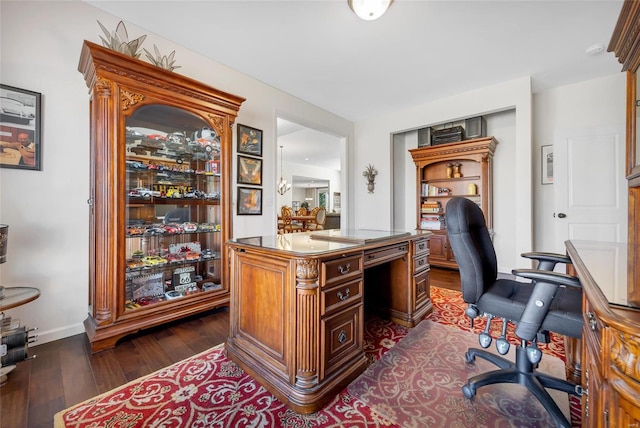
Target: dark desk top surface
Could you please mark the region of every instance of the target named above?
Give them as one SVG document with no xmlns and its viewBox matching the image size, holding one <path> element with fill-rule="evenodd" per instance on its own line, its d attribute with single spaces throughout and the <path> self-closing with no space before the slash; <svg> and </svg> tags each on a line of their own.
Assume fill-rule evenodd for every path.
<svg viewBox="0 0 640 428">
<path fill-rule="evenodd" d="M 577 256 L 589 272 L 578 272 L 582 275 L 589 275 L 597 285 L 610 304 L 636 308 L 640 307 L 640 303 L 634 297 L 629 295 L 629 288 L 627 270 L 628 243 L 604 242 L 584 240 L 572 240 L 567 242 L 567 247 L 572 258 Z"/>
</svg>

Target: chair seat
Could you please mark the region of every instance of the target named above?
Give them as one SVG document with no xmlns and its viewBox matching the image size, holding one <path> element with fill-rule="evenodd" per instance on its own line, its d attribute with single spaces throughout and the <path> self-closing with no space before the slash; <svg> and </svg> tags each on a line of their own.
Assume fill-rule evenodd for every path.
<svg viewBox="0 0 640 428">
<path fill-rule="evenodd" d="M 498 279 L 480 298 L 476 304 L 480 312 L 487 313 L 497 316 L 507 318 L 515 323 L 520 319 L 534 287 L 532 283 L 521 282 L 507 279 Z M 568 336 L 577 338 L 581 337 L 583 322 L 581 313 L 575 311 L 575 308 L 580 308 L 582 303 L 582 295 L 581 290 L 570 289 L 562 287 L 558 291 L 544 320 L 541 329 L 552 331 Z"/>
</svg>

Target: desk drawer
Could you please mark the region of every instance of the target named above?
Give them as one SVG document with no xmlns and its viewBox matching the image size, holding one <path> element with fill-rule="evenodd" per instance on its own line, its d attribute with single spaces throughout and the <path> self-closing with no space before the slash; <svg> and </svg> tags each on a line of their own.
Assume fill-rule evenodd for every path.
<svg viewBox="0 0 640 428">
<path fill-rule="evenodd" d="M 428 253 L 413 258 L 413 272 L 416 273 L 420 272 L 425 269 L 429 268 L 429 266 Z"/>
<path fill-rule="evenodd" d="M 352 304 L 361 302 L 363 286 L 363 280 L 360 278 L 347 283 L 341 284 L 333 288 L 325 289 L 321 292 L 321 316 Z"/>
<path fill-rule="evenodd" d="M 357 277 L 362 277 L 363 268 L 361 252 L 357 254 L 345 255 L 343 257 L 323 262 L 321 267 L 324 280 L 323 286 L 326 287 L 356 278 Z"/>
<path fill-rule="evenodd" d="M 429 252 L 429 239 L 427 238 L 421 238 L 423 239 L 419 239 L 412 241 L 413 249 L 413 255 L 416 256 L 422 254 L 428 254 Z"/>
<path fill-rule="evenodd" d="M 333 372 L 342 368 L 344 362 L 352 358 L 362 352 L 363 346 L 363 304 L 361 303 L 347 309 L 325 318 L 321 322 L 321 332 L 325 346 L 322 361 L 322 367 L 320 371 L 321 380 L 329 375 Z"/>
<path fill-rule="evenodd" d="M 378 264 L 391 260 L 402 257 L 408 253 L 408 245 L 407 241 L 402 243 L 393 245 L 374 250 L 366 251 L 364 256 L 365 260 L 365 267 L 369 267 Z"/>
</svg>

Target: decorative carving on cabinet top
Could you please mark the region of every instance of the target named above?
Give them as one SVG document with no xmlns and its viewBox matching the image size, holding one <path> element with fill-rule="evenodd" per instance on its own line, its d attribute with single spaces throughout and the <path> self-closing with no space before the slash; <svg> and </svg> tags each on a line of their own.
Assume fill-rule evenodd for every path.
<svg viewBox="0 0 640 428">
<path fill-rule="evenodd" d="M 204 101 L 233 111 L 237 111 L 237 106 L 212 97 L 208 96 L 197 91 L 191 91 L 154 78 L 149 78 L 117 68 L 103 65 L 98 67 L 101 70 L 111 73 L 155 87 L 176 93 L 194 99 L 199 99 Z"/>
<path fill-rule="evenodd" d="M 483 138 L 433 146 L 427 146 L 409 150 L 414 161 L 419 161 L 423 159 L 433 159 L 441 157 L 448 157 L 452 155 L 462 156 L 467 155 L 481 154 L 484 156 L 493 156 L 497 142 L 493 137 L 483 137 Z M 484 140 L 483 144 L 479 144 Z"/>
<path fill-rule="evenodd" d="M 220 135 L 224 135 L 224 118 L 220 116 L 216 115 L 209 114 L 208 116 L 209 120 L 213 123 L 213 125 L 216 129 L 215 128 L 216 132 Z"/>
<path fill-rule="evenodd" d="M 638 49 L 634 49 L 640 35 L 640 2 L 627 0 L 624 4 L 613 33 L 607 51 L 613 52 L 623 66 L 622 71 L 630 71 L 635 72 L 640 64 L 640 53 Z"/>
<path fill-rule="evenodd" d="M 112 82 L 109 80 L 101 76 L 97 76 L 95 87 L 96 88 L 98 92 L 110 92 L 112 88 Z"/>
<path fill-rule="evenodd" d="M 302 280 L 307 280 L 311 279 L 314 280 L 318 278 L 318 260 L 312 259 L 296 259 L 296 275 L 297 279 Z"/>
<path fill-rule="evenodd" d="M 146 96 L 139 94 L 131 93 L 124 89 L 120 89 L 121 100 L 121 104 L 122 110 L 126 110 L 130 107 L 144 100 Z"/>
<path fill-rule="evenodd" d="M 613 342 L 610 355 L 613 365 L 623 373 L 636 381 L 640 381 L 640 338 L 627 333 L 616 332 L 613 336 Z"/>
</svg>

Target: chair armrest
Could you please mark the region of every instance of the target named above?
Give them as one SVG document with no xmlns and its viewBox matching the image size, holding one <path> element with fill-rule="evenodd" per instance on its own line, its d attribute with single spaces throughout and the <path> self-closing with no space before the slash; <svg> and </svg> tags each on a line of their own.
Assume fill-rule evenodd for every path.
<svg viewBox="0 0 640 428">
<path fill-rule="evenodd" d="M 534 281 L 534 287 L 516 328 L 515 332 L 518 337 L 529 341 L 534 340 L 551 306 L 552 301 L 557 292 L 558 288 L 562 286 L 582 288 L 579 279 L 576 277 L 562 273 L 532 269 L 515 269 L 511 272 L 517 276 L 530 279 Z"/>
<path fill-rule="evenodd" d="M 513 275 L 529 279 L 538 282 L 544 282 L 578 288 L 582 288 L 580 281 L 577 277 L 563 273 L 534 269 L 515 269 L 511 271 Z"/>
<path fill-rule="evenodd" d="M 521 257 L 537 260 L 539 264 L 538 263 L 537 269 L 547 270 L 552 271 L 558 263 L 568 264 L 572 263 L 571 259 L 567 256 L 562 254 L 557 253 L 541 252 L 527 252 L 521 254 Z"/>
</svg>

